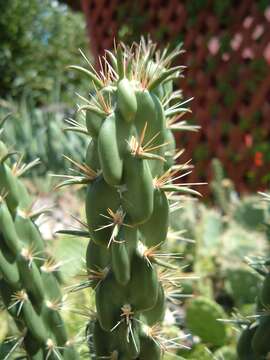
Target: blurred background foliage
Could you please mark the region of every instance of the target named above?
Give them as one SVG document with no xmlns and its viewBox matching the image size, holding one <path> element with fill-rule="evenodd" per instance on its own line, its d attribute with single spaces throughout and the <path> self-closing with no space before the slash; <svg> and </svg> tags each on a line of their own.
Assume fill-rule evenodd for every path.
<svg viewBox="0 0 270 360">
<path fill-rule="evenodd" d="M 83 14 L 73 12 L 69 7 L 54 0 L 28 0 L 24 1 L 16 0 L 11 0 L 7 2 L 0 1 L 0 41 L 1 45 L 0 58 L 0 117 L 11 113 L 12 121 L 6 124 L 5 139 L 10 146 L 25 154 L 25 161 L 29 162 L 39 157 L 41 161 L 41 166 L 33 171 L 32 175 L 44 175 L 47 171 L 60 172 L 69 165 L 63 161 L 63 153 L 81 161 L 86 141 L 80 137 L 71 133 L 63 132 L 65 118 L 73 117 L 75 105 L 74 96 L 75 92 L 86 94 L 90 91 L 89 81 L 75 72 L 67 70 L 67 66 L 73 64 L 81 65 L 84 61 L 79 52 L 80 48 L 89 58 L 88 41 L 85 30 L 85 22 Z"/>
<path fill-rule="evenodd" d="M 44 176 L 49 172 L 62 173 L 71 165 L 64 161 L 63 155 L 70 157 L 77 161 L 82 161 L 88 140 L 84 137 L 73 132 L 63 130 L 69 125 L 63 121 L 74 116 L 74 111 L 69 103 L 63 102 L 61 88 L 61 84 L 58 82 L 46 98 L 44 105 L 36 105 L 36 99 L 30 94 L 21 96 L 20 100 L 10 100 L 4 102 L 4 107 L 0 108 L 0 117 L 4 117 L 7 113 L 11 114 L 10 119 L 6 123 L 3 137 L 6 143 L 9 144 L 10 148 L 15 149 L 24 155 L 24 161 L 28 163 L 39 157 L 41 163 L 39 167 L 32 168 L 31 176 Z"/>
<path fill-rule="evenodd" d="M 79 62 L 83 59 L 77 54 L 80 47 L 86 52 L 88 47 L 87 38 L 85 32 L 85 22 L 82 14 L 73 12 L 66 6 L 52 0 L 11 0 L 0 2 L 0 41 L 1 45 L 0 60 L 0 97 L 18 99 L 23 95 L 31 93 L 31 96 L 37 104 L 44 104 L 55 85 L 60 83 L 63 90 L 62 101 L 69 99 L 73 96 L 74 90 L 78 91 L 82 87 L 87 88 L 87 82 L 76 74 L 66 70 L 66 66 Z"/>
</svg>

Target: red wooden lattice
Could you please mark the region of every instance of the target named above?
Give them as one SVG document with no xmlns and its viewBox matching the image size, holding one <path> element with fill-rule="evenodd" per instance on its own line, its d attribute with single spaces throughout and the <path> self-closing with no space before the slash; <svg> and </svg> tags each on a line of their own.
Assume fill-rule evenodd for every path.
<svg viewBox="0 0 270 360">
<path fill-rule="evenodd" d="M 191 0 L 138 0 L 135 5 L 137 17 L 147 17 L 141 28 L 141 35 L 149 33 L 160 42 L 183 40 L 186 52 L 179 61 L 188 66 L 185 79 L 179 83 L 186 97 L 195 97 L 191 106 L 195 120 L 202 126 L 201 131 L 195 134 L 182 135 L 177 141 L 186 148 L 185 158 L 194 158 L 195 168 L 189 180 L 211 180 L 211 169 L 210 162 L 213 157 L 221 158 L 227 174 L 235 183 L 238 191 L 257 190 L 270 184 L 264 181 L 265 175 L 270 173 L 270 7 L 261 11 L 255 1 L 250 0 L 240 1 L 231 1 L 232 5 L 222 16 L 213 10 L 218 1 L 205 1 L 206 5 L 199 10 L 192 22 L 188 8 Z M 133 21 L 134 3 L 127 0 L 81 0 L 82 8 L 86 15 L 91 47 L 94 55 L 103 54 L 103 49 L 113 47 L 113 41 L 123 26 Z M 119 9 L 125 9 L 121 16 L 123 20 L 119 22 Z M 199 190 L 206 194 L 208 190 L 205 186 Z"/>
</svg>

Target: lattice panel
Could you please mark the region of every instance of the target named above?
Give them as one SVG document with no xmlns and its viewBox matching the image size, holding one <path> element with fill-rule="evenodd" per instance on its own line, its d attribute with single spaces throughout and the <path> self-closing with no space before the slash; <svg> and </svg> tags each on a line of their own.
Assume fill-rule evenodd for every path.
<svg viewBox="0 0 270 360">
<path fill-rule="evenodd" d="M 126 0 L 82 0 L 82 6 L 87 18 L 90 40 L 94 54 L 103 54 L 103 49 L 113 47 L 113 39 L 124 29 L 125 24 L 135 24 L 132 29 L 139 30 L 137 35 L 150 33 L 160 43 L 165 43 L 183 40 L 186 52 L 179 61 L 189 66 L 185 78 L 179 84 L 187 97 L 195 97 L 192 106 L 194 119 L 202 126 L 202 130 L 196 134 L 181 135 L 178 139 L 179 146 L 187 148 L 185 158 L 194 158 L 195 169 L 189 180 L 194 181 L 199 179 L 209 181 L 211 177 L 210 161 L 214 157 L 220 158 L 224 164 L 227 174 L 236 184 L 238 190 L 242 191 L 259 189 L 269 185 L 270 161 L 270 8 L 260 9 L 257 2 L 252 0 L 238 1 L 231 1 L 232 6 L 224 10 L 216 8 L 218 1 L 201 1 L 205 5 L 197 11 L 190 10 L 190 4 L 196 2 L 191 0 L 140 0 L 135 3 Z M 126 36 L 131 39 L 137 36 L 133 33 Z M 199 189 L 206 195 L 206 188 Z"/>
</svg>

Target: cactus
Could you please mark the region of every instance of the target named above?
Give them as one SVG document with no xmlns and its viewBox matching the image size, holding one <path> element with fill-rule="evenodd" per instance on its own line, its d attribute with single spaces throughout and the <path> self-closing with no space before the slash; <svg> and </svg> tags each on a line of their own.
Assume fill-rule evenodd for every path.
<svg viewBox="0 0 270 360">
<path fill-rule="evenodd" d="M 86 146 L 86 142 L 83 136 L 78 136 L 71 132 L 62 133 L 62 118 L 70 115 L 69 110 L 65 104 L 59 104 L 59 95 L 55 94 L 47 101 L 53 103 L 51 106 L 40 108 L 35 107 L 31 97 L 23 98 L 17 103 L 10 100 L 6 105 L 8 109 L 0 108 L 0 117 L 8 111 L 12 111 L 12 121 L 7 122 L 5 126 L 5 131 L 3 134 L 3 141 L 7 144 L 16 144 L 16 151 L 23 152 L 25 161 L 29 163 L 38 157 L 41 161 L 40 166 L 33 168 L 29 175 L 33 176 L 44 176 L 48 171 L 61 172 L 67 170 L 66 165 L 62 158 L 62 153 L 74 157 L 78 160 L 83 159 L 83 153 L 82 149 Z M 68 124 L 69 120 L 67 117 L 66 121 Z"/>
<path fill-rule="evenodd" d="M 259 199 L 255 196 L 246 196 L 242 201 L 237 204 L 232 214 L 233 217 L 237 223 L 241 225 L 244 229 L 251 230 L 255 231 L 254 230 L 258 229 L 258 227 L 262 226 L 265 220 L 265 213 L 264 209 L 260 206 L 262 204 L 257 204 Z"/>
<path fill-rule="evenodd" d="M 192 332 L 192 334 L 197 335 L 201 338 L 203 342 L 219 347 L 220 346 L 225 345 L 228 336 L 228 332 L 225 324 L 217 319 L 225 318 L 225 314 L 221 306 L 206 297 L 200 296 L 190 301 L 187 307 L 186 320 L 187 326 Z"/>
<path fill-rule="evenodd" d="M 224 174 L 224 170 L 221 163 L 219 159 L 215 158 L 212 161 L 212 166 L 213 178 L 210 185 L 212 189 L 213 194 L 217 204 L 221 207 L 219 208 L 222 209 L 223 213 L 228 215 L 231 207 L 231 201 L 232 197 L 235 192 L 234 185 L 230 179 L 225 178 Z"/>
<path fill-rule="evenodd" d="M 37 163 L 35 162 L 25 166 L 20 160 L 11 166 L 10 158 L 13 153 L 8 150 L 4 143 L 0 141 L 0 229 L 0 294 L 5 307 L 13 318 L 21 334 L 16 344 L 11 347 L 3 345 L 2 350 L 7 349 L 8 353 L 3 358 L 7 359 L 13 350 L 21 344 L 29 359 L 77 359 L 78 355 L 68 337 L 65 325 L 59 312 L 62 304 L 62 296 L 59 282 L 58 265 L 48 253 L 46 246 L 37 227 L 33 220 L 41 213 L 32 210 L 32 200 L 19 177 L 27 170 Z M 3 126 L 3 120 L 0 125 Z"/>
<path fill-rule="evenodd" d="M 243 325 L 243 329 L 238 340 L 237 349 L 239 360 L 262 360 L 268 358 L 270 351 L 269 337 L 270 335 L 270 318 L 269 314 L 270 300 L 270 272 L 269 270 L 270 262 L 269 258 L 255 257 L 253 258 L 249 258 L 249 265 L 262 276 L 262 284 L 257 296 L 256 305 L 257 314 L 254 317 L 254 322 L 249 319 L 240 321 L 240 324 Z M 261 193 L 264 197 L 266 201 L 270 201 L 270 195 L 263 193 Z"/>
<path fill-rule="evenodd" d="M 90 70 L 75 66 L 70 68 L 88 75 L 96 90 L 88 100 L 80 96 L 83 101 L 79 106 L 78 112 L 84 115 L 86 127 L 76 124 L 74 130 L 86 133 L 90 141 L 83 165 L 69 159 L 80 173 L 76 176 L 67 176 L 58 186 L 81 184 L 87 187 L 85 205 L 87 222 L 85 231 L 63 230 L 62 233 L 85 236 L 90 238 L 86 256 L 88 279 L 82 287 L 89 286 L 95 290 L 96 314 L 87 327 L 91 347 L 96 358 L 120 359 L 161 359 L 164 348 L 158 325 L 162 323 L 165 312 L 165 300 L 171 291 L 174 267 L 169 260 L 170 254 L 162 254 L 162 246 L 167 236 L 170 204 L 168 195 L 174 193 L 197 195 L 196 191 L 172 181 L 179 179 L 177 175 L 187 168 L 187 164 L 179 165 L 173 164 L 182 152 L 176 151 L 173 131 L 197 129 L 178 119 L 190 110 L 184 106 L 188 101 L 183 101 L 181 91 L 172 91 L 172 81 L 182 73 L 183 66 L 170 67 L 171 62 L 183 51 L 179 47 L 173 51 L 155 52 L 156 47 L 153 43 L 143 40 L 138 44 L 133 44 L 130 48 L 120 43 L 114 52 L 107 51 L 99 75 L 88 62 Z"/>
<path fill-rule="evenodd" d="M 240 360 L 256 360 L 256 359 L 251 343 L 255 333 L 257 329 L 257 326 L 248 325 L 242 332 L 238 340 L 237 347 L 237 352 L 239 359 Z"/>
<path fill-rule="evenodd" d="M 270 298 L 270 285 L 269 287 L 270 279 L 269 265 L 270 263 L 268 259 L 257 258 L 259 259 L 252 259 L 250 264 L 259 274 L 263 276 L 263 280 L 260 291 L 258 292 L 257 303 L 257 314 L 253 322 L 247 319 L 239 323 L 243 326 L 243 330 L 239 338 L 237 348 L 238 355 L 240 360 L 264 360 L 270 351 L 269 339 L 270 329 L 270 318 L 269 314 Z"/>
<path fill-rule="evenodd" d="M 226 271 L 225 287 L 229 294 L 231 294 L 238 308 L 245 304 L 252 304 L 259 290 L 260 286 L 260 275 L 253 271 L 248 268 L 241 266 L 243 267 L 235 267 Z"/>
</svg>

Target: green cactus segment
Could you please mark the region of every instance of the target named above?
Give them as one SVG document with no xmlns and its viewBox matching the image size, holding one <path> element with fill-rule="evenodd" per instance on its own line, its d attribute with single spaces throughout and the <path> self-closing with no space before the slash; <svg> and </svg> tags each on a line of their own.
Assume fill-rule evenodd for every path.
<svg viewBox="0 0 270 360">
<path fill-rule="evenodd" d="M 45 292 L 40 272 L 38 268 L 34 262 L 31 264 L 24 256 L 20 255 L 18 257 L 18 265 L 22 281 L 23 286 L 28 292 L 31 296 L 33 300 L 37 305 L 42 304 L 45 294 Z"/>
<path fill-rule="evenodd" d="M 32 336 L 29 330 L 28 330 L 24 338 L 23 345 L 24 348 L 26 352 L 30 357 L 32 359 L 38 359 L 42 360 L 43 358 L 43 349 L 39 342 Z"/>
<path fill-rule="evenodd" d="M 95 354 L 96 354 L 97 358 L 105 358 L 109 356 L 110 352 L 110 346 L 111 346 L 110 342 L 111 335 L 110 333 L 106 333 L 101 327 L 99 323 L 99 321 L 95 321 L 93 329 L 93 338 Z M 105 338 L 107 338 L 107 341 L 104 341 Z"/>
<path fill-rule="evenodd" d="M 0 159 L 2 163 L 3 161 L 3 159 L 7 156 L 8 152 L 8 150 L 5 144 L 1 141 L 0 142 Z M 2 131 L 1 128 L 0 126 L 0 131 Z"/>
<path fill-rule="evenodd" d="M 176 148 L 176 144 L 175 139 L 173 135 L 172 131 L 171 131 L 167 129 L 165 132 L 164 137 L 164 142 L 166 143 L 166 147 L 164 147 L 164 151 L 166 162 L 164 166 L 165 168 L 165 170 L 167 170 L 172 166 L 174 165 L 174 157 Z"/>
<path fill-rule="evenodd" d="M 113 228 L 113 220 L 108 213 L 108 208 L 115 214 L 120 208 L 120 198 L 119 194 L 116 189 L 107 184 L 103 178 L 99 177 L 88 186 L 86 198 L 86 211 L 87 221 L 89 229 L 90 235 L 94 242 L 98 245 L 102 245 L 107 247 L 109 243 L 112 236 Z"/>
<path fill-rule="evenodd" d="M 233 217 L 236 221 L 238 223 L 246 229 L 249 230 L 253 230 L 261 226 L 264 220 L 264 210 L 256 206 L 257 200 L 257 199 L 251 196 L 246 198 L 242 200 L 244 201 L 239 202 L 234 211 Z"/>
<path fill-rule="evenodd" d="M 162 323 L 163 319 L 164 320 L 166 308 L 165 307 L 165 301 L 166 297 L 161 283 L 159 284 L 158 295 L 157 300 L 155 305 L 149 310 L 144 312 L 143 315 L 146 320 L 146 323 L 150 326 L 152 326 L 157 323 Z"/>
<path fill-rule="evenodd" d="M 125 355 L 127 359 L 136 359 L 140 352 L 139 325 L 132 320 L 128 326 L 124 321 L 112 332 L 111 348 L 118 348 L 119 354 Z M 121 345 L 119 347 L 119 339 L 122 339 Z"/>
<path fill-rule="evenodd" d="M 224 171 L 222 164 L 219 159 L 216 158 L 212 160 L 212 167 L 213 179 L 211 183 L 211 187 L 216 200 L 218 204 L 224 213 L 228 214 L 230 205 L 230 196 L 233 189 L 233 185 L 230 180 L 225 178 Z"/>
<path fill-rule="evenodd" d="M 260 295 L 260 300 L 262 304 L 263 304 L 265 308 L 268 308 L 270 305 L 270 273 L 268 273 L 265 277 L 262 287 Z"/>
<path fill-rule="evenodd" d="M 120 80 L 117 87 L 117 104 L 119 108 L 119 110 L 125 121 L 130 122 L 134 120 L 137 110 L 137 101 L 136 96 L 131 84 L 130 84 L 129 80 L 124 78 L 124 79 Z"/>
<path fill-rule="evenodd" d="M 254 326 L 252 327 L 248 327 L 242 331 L 242 332 L 238 340 L 237 347 L 237 352 L 239 359 L 240 360 L 256 360 L 256 359 L 255 355 L 251 346 L 252 339 L 257 329 L 258 328 Z"/>
<path fill-rule="evenodd" d="M 44 323 L 41 318 L 37 313 L 34 308 L 31 302 L 28 298 L 26 294 L 25 295 L 25 299 L 22 299 L 22 312 L 25 323 L 26 326 L 31 334 L 35 339 L 41 343 L 46 343 L 46 342 L 48 338 L 48 332 L 46 328 Z"/>
<path fill-rule="evenodd" d="M 9 313 L 14 319 L 18 329 L 23 336 L 22 346 L 30 360 L 40 360 L 56 358 L 65 360 L 70 359 L 78 359 L 78 355 L 74 348 L 69 342 L 65 325 L 59 311 L 61 307 L 62 296 L 57 277 L 57 264 L 48 255 L 44 240 L 33 220 L 37 213 L 32 213 L 30 204 L 33 202 L 24 185 L 17 177 L 28 167 L 24 165 L 20 168 L 20 160 L 12 166 L 12 171 L 9 165 L 10 161 L 0 164 L 0 275 L 0 294 L 2 302 Z"/>
<path fill-rule="evenodd" d="M 26 246 L 32 249 L 33 249 L 34 253 L 40 254 L 44 253 L 45 247 L 45 245 L 40 233 L 38 229 L 31 219 L 25 214 L 21 211 L 17 211 L 17 212 L 14 223 L 15 225 L 16 232 L 20 234 L 20 239 L 25 245 Z M 35 260 L 35 261 L 38 266 L 41 266 L 42 262 L 42 260 Z"/>
<path fill-rule="evenodd" d="M 54 274 L 44 267 L 42 267 L 41 270 L 41 280 L 45 290 L 45 298 L 50 301 L 54 303 L 55 302 L 60 302 L 62 298 L 62 295 L 60 287 L 56 277 Z"/>
<path fill-rule="evenodd" d="M 128 286 L 129 290 L 129 294 L 130 302 L 133 308 L 137 311 L 142 311 L 150 309 L 154 307 L 157 301 L 159 284 L 158 281 L 156 268 L 152 263 L 150 266 L 145 257 L 140 254 L 136 253 L 132 259 L 131 278 Z M 151 296 L 148 295 L 151 294 Z"/>
<path fill-rule="evenodd" d="M 203 297 L 198 297 L 190 302 L 187 308 L 186 319 L 188 328 L 191 330 L 192 334 L 198 335 L 205 343 L 209 343 L 215 346 L 221 346 L 225 344 L 227 339 L 227 330 L 225 324 L 217 320 L 218 319 L 226 318 L 223 309 L 215 302 Z"/>
<path fill-rule="evenodd" d="M 105 358 L 119 360 L 144 359 L 162 359 L 162 344 L 158 344 L 159 334 L 152 334 L 157 325 L 162 323 L 165 314 L 166 298 L 163 287 L 162 272 L 158 272 L 160 266 L 174 268 L 171 263 L 162 259 L 166 254 L 160 254 L 161 245 L 166 241 L 169 223 L 169 205 L 168 194 L 172 190 L 193 194 L 197 194 L 188 187 L 173 183 L 173 176 L 178 177 L 177 171 L 183 171 L 181 166 L 174 168 L 174 162 L 181 152 L 176 152 L 176 145 L 171 129 L 171 123 L 178 127 L 177 119 L 186 113 L 187 109 L 182 108 L 180 91 L 173 91 L 172 79 L 179 77 L 181 67 L 170 68 L 171 61 L 181 52 L 179 47 L 171 53 L 167 50 L 155 54 L 156 46 L 150 42 L 142 41 L 129 47 L 122 44 L 117 46 L 115 52 L 107 51 L 108 58 L 104 60 L 104 67 L 101 75 L 74 67 L 93 78 L 95 91 L 90 95 L 90 99 L 80 98 L 85 103 L 78 105 L 84 116 L 90 139 L 86 154 L 85 164 L 96 172 L 96 178 L 90 179 L 86 176 L 80 183 L 87 184 L 85 207 L 87 223 L 90 239 L 86 254 L 86 262 L 88 279 L 78 287 L 90 287 L 95 290 L 96 310 L 96 319 L 90 321 L 88 337 L 93 338 L 94 358 Z"/>
<path fill-rule="evenodd" d="M 101 169 L 100 163 L 98 155 L 98 145 L 96 140 L 92 139 L 89 144 L 87 150 L 87 152 L 85 162 L 87 166 L 88 166 L 95 171 Z"/>
<path fill-rule="evenodd" d="M 11 155 L 15 153 L 11 152 L 6 154 L 6 156 L 0 157 L 0 187 L 2 194 L 5 194 L 5 199 L 10 212 L 13 215 L 19 205 L 23 208 L 27 208 L 31 203 L 31 199 L 26 189 L 22 183 L 18 178 L 20 174 L 16 166 L 11 169 L 8 164 L 9 163 L 8 158 Z"/>
<path fill-rule="evenodd" d="M 261 316 L 260 321 L 260 322 L 257 329 L 256 330 L 251 342 L 253 351 L 256 356 L 263 356 L 267 355 L 270 351 L 269 335 L 270 331 L 270 316 L 268 315 L 264 315 L 266 316 Z"/>
<path fill-rule="evenodd" d="M 3 238 L 11 252 L 15 255 L 19 253 L 20 253 L 21 249 L 22 249 L 22 245 L 19 239 L 18 238 L 13 221 L 12 217 L 5 202 L 1 201 L 3 202 L 0 202 L 0 228 L 3 235 Z"/>
<path fill-rule="evenodd" d="M 269 280 L 270 278 L 269 273 L 266 273 L 263 282 L 261 289 L 257 298 L 257 304 L 256 309 L 258 314 L 255 321 L 249 326 L 244 329 L 241 334 L 238 341 L 237 348 L 237 352 L 240 360 L 261 360 L 265 359 L 270 350 L 269 336 L 270 334 L 270 316 L 268 315 L 268 311 L 270 303 L 269 289 Z"/>
<path fill-rule="evenodd" d="M 107 117 L 102 126 L 100 132 L 98 139 L 98 146 L 99 158 L 104 178 L 107 183 L 111 185 L 119 185 L 121 182 L 123 171 L 123 162 L 120 155 L 118 147 L 116 128 L 116 124 L 117 118 L 114 114 Z"/>
<path fill-rule="evenodd" d="M 87 248 L 86 255 L 86 262 L 87 270 L 90 275 L 91 271 L 96 271 L 104 269 L 107 267 L 110 261 L 109 251 L 97 245 L 94 241 L 90 241 Z"/>
<path fill-rule="evenodd" d="M 237 303 L 237 305 L 245 304 L 249 304 L 253 303 L 260 289 L 259 288 L 261 280 L 260 275 L 249 269 L 241 268 L 235 268 L 227 271 L 227 276 L 226 280 L 228 291 L 233 294 L 233 296 Z M 265 296 L 265 301 L 267 297 L 267 288 L 264 292 Z"/>
<path fill-rule="evenodd" d="M 17 289 L 21 288 L 20 287 L 20 276 L 18 268 L 16 261 L 16 256 L 13 255 L 7 247 L 2 236 L 0 235 L 0 272 L 3 278 L 5 279 L 7 283 L 11 284 L 12 288 Z"/>
<path fill-rule="evenodd" d="M 145 333 L 142 333 L 140 337 L 141 345 L 141 347 L 140 360 L 153 360 L 160 359 L 162 355 L 162 352 L 160 347 L 156 341 L 150 336 Z"/>
<path fill-rule="evenodd" d="M 11 169 L 4 163 L 0 163 L 0 189 L 5 192 L 7 193 L 6 201 L 9 209 L 13 214 L 19 203 L 19 195 L 18 191 L 17 180 L 13 175 Z"/>
<path fill-rule="evenodd" d="M 116 279 L 120 284 L 125 285 L 130 281 L 130 260 L 126 243 L 125 242 L 124 234 L 122 235 L 123 231 L 120 230 L 118 236 L 116 237 L 116 241 L 112 243 L 111 248 L 111 261 L 112 269 Z"/>
<path fill-rule="evenodd" d="M 121 309 L 127 302 L 127 290 L 123 286 L 118 283 L 111 272 L 99 285 L 96 290 L 96 303 L 98 318 L 102 329 L 106 331 L 110 331 L 117 323 L 120 318 L 121 313 Z M 110 298 L 108 300 L 108 294 L 110 294 Z"/>
<path fill-rule="evenodd" d="M 129 215 L 133 224 L 140 224 L 145 222 L 149 219 L 152 214 L 153 210 L 153 181 L 150 169 L 147 162 L 145 160 L 136 158 L 131 156 L 125 159 L 124 179 L 127 189 L 123 191 L 122 196 L 123 208 L 125 212 Z"/>
<path fill-rule="evenodd" d="M 166 240 L 167 236 L 169 220 L 169 206 L 167 198 L 165 194 L 157 189 L 154 192 L 153 212 L 152 214 L 148 221 L 147 221 L 139 227 L 143 240 L 146 246 L 149 247 L 155 246 L 162 243 Z"/>
<path fill-rule="evenodd" d="M 68 341 L 68 337 L 65 325 L 61 316 L 57 310 L 57 304 L 55 305 L 54 303 L 47 301 L 42 313 L 43 317 L 43 318 L 46 322 L 47 327 L 54 335 L 58 345 L 61 346 L 65 346 L 66 342 Z M 58 330 L 54 332 L 54 329 Z"/>
<path fill-rule="evenodd" d="M 12 297 L 14 293 L 14 290 L 11 284 L 3 278 L 1 279 L 0 280 L 0 290 L 1 300 L 2 300 L 5 307 L 8 311 L 11 316 L 15 319 L 17 319 L 18 318 L 16 306 L 13 306 Z"/>
<path fill-rule="evenodd" d="M 155 144 L 158 145 L 162 144 L 164 141 L 164 134 L 166 127 L 165 117 L 164 113 L 163 108 L 158 98 L 153 94 L 147 90 L 140 90 L 136 92 L 138 108 L 135 120 L 136 127 L 139 134 L 143 131 L 146 123 L 147 125 L 147 130 L 145 138 L 145 142 L 147 143 L 156 136 L 156 140 Z"/>
<path fill-rule="evenodd" d="M 104 119 L 104 115 L 98 113 L 88 108 L 87 110 L 86 108 L 86 117 L 85 115 L 86 125 L 87 129 L 90 136 L 94 138 L 97 138 Z"/>
</svg>

